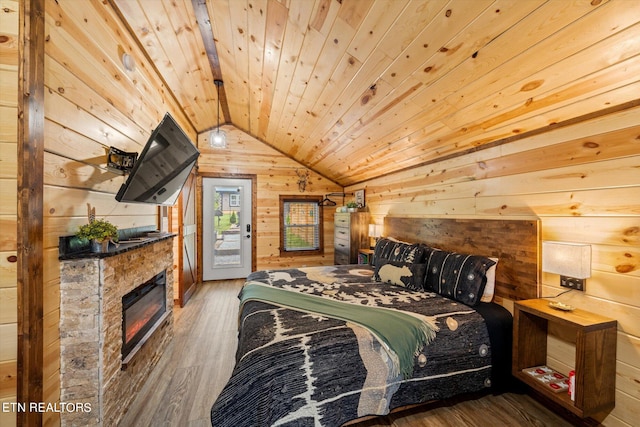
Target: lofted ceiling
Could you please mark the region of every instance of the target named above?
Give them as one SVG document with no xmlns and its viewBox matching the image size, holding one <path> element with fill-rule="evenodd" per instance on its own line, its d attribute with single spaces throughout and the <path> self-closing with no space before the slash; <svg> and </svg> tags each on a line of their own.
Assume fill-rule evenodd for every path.
<svg viewBox="0 0 640 427">
<path fill-rule="evenodd" d="M 345 186 L 413 166 L 441 160 L 567 122 L 608 109 L 622 108 L 640 97 L 640 1 L 628 0 L 249 0 L 112 0 L 198 133 L 216 127 L 217 97 L 214 79 L 223 79 L 221 121 L 229 123 L 321 174 Z"/>
</svg>

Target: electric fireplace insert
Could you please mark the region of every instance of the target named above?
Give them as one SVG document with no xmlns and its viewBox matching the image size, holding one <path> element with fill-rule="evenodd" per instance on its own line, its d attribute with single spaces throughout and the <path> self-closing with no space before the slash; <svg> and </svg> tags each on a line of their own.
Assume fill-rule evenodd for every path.
<svg viewBox="0 0 640 427">
<path fill-rule="evenodd" d="M 122 359 L 124 360 L 140 342 L 162 316 L 166 311 L 166 271 L 162 271 L 151 279 L 136 288 L 132 291 L 122 297 L 122 328 L 123 332 Z"/>
</svg>

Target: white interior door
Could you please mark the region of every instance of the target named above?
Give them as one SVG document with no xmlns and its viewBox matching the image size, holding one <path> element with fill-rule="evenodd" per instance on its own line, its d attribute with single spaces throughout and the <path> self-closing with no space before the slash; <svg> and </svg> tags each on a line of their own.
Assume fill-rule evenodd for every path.
<svg viewBox="0 0 640 427">
<path fill-rule="evenodd" d="M 203 178 L 203 280 L 217 280 L 247 277 L 251 270 L 252 232 L 251 228 L 252 220 L 252 181 L 248 179 Z"/>
</svg>

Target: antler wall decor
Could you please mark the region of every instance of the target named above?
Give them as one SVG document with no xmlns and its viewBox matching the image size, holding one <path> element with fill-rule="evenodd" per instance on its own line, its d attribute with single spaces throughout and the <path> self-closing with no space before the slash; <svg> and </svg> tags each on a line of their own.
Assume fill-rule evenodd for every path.
<svg viewBox="0 0 640 427">
<path fill-rule="evenodd" d="M 306 170 L 299 171 L 301 170 L 296 169 L 296 173 L 298 177 L 298 181 L 297 181 L 299 189 L 300 192 L 304 192 L 309 178 L 309 171 L 305 169 Z"/>
</svg>

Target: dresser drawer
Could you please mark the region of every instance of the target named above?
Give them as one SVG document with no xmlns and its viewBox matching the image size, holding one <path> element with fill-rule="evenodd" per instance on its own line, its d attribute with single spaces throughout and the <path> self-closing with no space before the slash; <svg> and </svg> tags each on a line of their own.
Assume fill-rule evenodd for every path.
<svg viewBox="0 0 640 427">
<path fill-rule="evenodd" d="M 351 263 L 350 260 L 348 253 L 345 253 L 336 251 L 334 257 L 334 263 L 337 265 L 346 265 Z"/>
<path fill-rule="evenodd" d="M 344 227 L 349 228 L 350 224 L 350 214 L 348 213 L 335 213 L 334 216 L 334 225 L 336 228 L 339 227 Z"/>
<path fill-rule="evenodd" d="M 350 230 L 349 228 L 339 227 L 335 227 L 334 232 L 334 236 L 337 240 L 338 239 L 350 240 Z"/>
<path fill-rule="evenodd" d="M 348 238 L 340 238 L 336 236 L 334 239 L 334 246 L 336 251 L 340 250 L 344 251 L 348 254 L 350 251 L 351 246 L 350 241 Z"/>
</svg>

